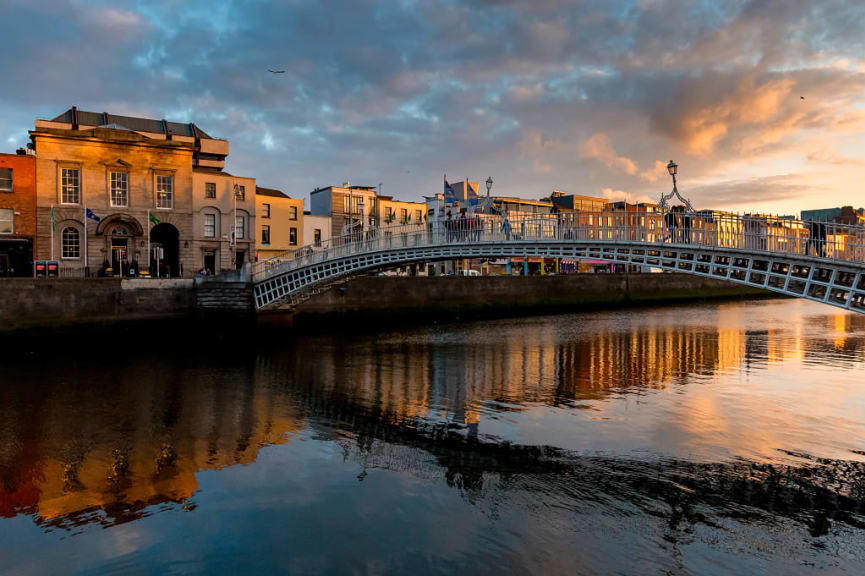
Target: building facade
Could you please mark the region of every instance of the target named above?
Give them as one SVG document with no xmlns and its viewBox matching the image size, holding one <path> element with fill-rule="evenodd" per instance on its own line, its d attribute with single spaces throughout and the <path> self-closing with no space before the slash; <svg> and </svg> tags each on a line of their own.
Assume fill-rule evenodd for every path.
<svg viewBox="0 0 865 576">
<path fill-rule="evenodd" d="M 320 246 L 332 237 L 331 218 L 326 216 L 313 216 L 309 211 L 305 211 L 303 218 L 303 240 L 302 244 L 304 247 L 311 246 L 314 248 Z"/>
<path fill-rule="evenodd" d="M 61 275 L 93 275 L 111 270 L 114 274 L 135 270 L 139 273 L 173 277 L 194 275 L 203 263 L 194 214 L 194 168 L 222 170 L 229 142 L 211 137 L 193 124 L 81 111 L 74 107 L 50 120 L 38 120 L 30 133 L 36 155 L 37 225 L 37 259 L 55 259 L 61 261 Z"/>
<path fill-rule="evenodd" d="M 331 218 L 331 229 L 334 236 L 344 235 L 352 231 L 365 231 L 378 226 L 378 217 L 377 195 L 375 187 L 353 185 L 346 183 L 341 187 L 331 186 L 314 190 L 310 196 L 310 211 L 312 216 L 325 216 Z"/>
<path fill-rule="evenodd" d="M 420 202 L 408 202 L 396 200 L 389 196 L 378 196 L 377 201 L 377 220 L 381 228 L 385 230 L 391 227 L 399 226 L 414 225 L 422 226 L 426 220 L 427 204 Z"/>
<path fill-rule="evenodd" d="M 303 242 L 304 226 L 303 200 L 290 197 L 279 190 L 261 187 L 257 187 L 255 198 L 257 219 L 255 237 L 256 254 L 259 261 L 292 253 L 299 249 Z"/>
<path fill-rule="evenodd" d="M 254 259 L 256 212 L 256 183 L 254 178 L 234 176 L 218 168 L 204 167 L 194 167 L 192 172 L 193 186 L 192 202 L 193 208 L 193 235 L 192 250 L 196 263 L 196 269 L 204 268 L 209 273 L 217 274 L 226 270 L 239 269 L 246 263 Z"/>
<path fill-rule="evenodd" d="M 35 157 L 23 149 L 17 154 L 0 154 L 0 277 L 27 277 L 33 275 L 34 240 L 36 236 L 36 196 Z"/>
</svg>

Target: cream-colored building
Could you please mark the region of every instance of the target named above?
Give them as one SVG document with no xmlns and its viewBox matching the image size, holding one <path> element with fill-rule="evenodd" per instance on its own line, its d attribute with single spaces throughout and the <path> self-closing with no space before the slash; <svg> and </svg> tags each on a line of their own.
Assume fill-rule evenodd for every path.
<svg viewBox="0 0 865 576">
<path fill-rule="evenodd" d="M 329 240 L 332 236 L 331 218 L 326 216 L 314 216 L 309 211 L 305 211 L 303 217 L 303 246 L 319 247 L 325 242 Z"/>
<path fill-rule="evenodd" d="M 389 196 L 378 196 L 377 201 L 377 205 L 378 209 L 377 214 L 379 225 L 384 230 L 390 227 L 412 225 L 423 226 L 426 219 L 427 204 L 420 202 L 408 202 L 396 200 Z"/>
<path fill-rule="evenodd" d="M 279 190 L 257 187 L 255 199 L 257 218 L 255 243 L 258 261 L 293 253 L 302 245 L 304 234 L 304 223 L 303 200 L 289 197 Z"/>
<path fill-rule="evenodd" d="M 197 167 L 193 169 L 193 239 L 192 250 L 196 263 L 196 269 L 204 268 L 214 275 L 226 270 L 238 269 L 254 259 L 256 215 L 256 182 L 254 178 L 234 176 L 217 168 Z"/>
<path fill-rule="evenodd" d="M 55 259 L 61 261 L 61 275 L 95 274 L 109 267 L 116 273 L 131 267 L 140 272 L 173 276 L 193 276 L 200 264 L 195 248 L 196 237 L 193 224 L 193 169 L 203 167 L 222 169 L 229 142 L 212 138 L 193 124 L 81 111 L 74 107 L 50 120 L 37 120 L 30 134 L 36 152 L 38 260 Z"/>
</svg>

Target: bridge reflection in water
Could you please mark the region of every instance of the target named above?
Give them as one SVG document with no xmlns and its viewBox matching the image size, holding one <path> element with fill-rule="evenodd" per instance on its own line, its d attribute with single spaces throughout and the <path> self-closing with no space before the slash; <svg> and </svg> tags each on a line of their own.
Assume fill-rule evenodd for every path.
<svg viewBox="0 0 865 576">
<path fill-rule="evenodd" d="M 167 356 L 156 367 L 146 355 L 119 366 L 52 362 L 34 373 L 31 366 L 10 364 L 0 391 L 0 428 L 4 440 L 0 454 L 0 518 L 28 514 L 47 529 L 123 523 L 150 515 L 166 504 L 194 509 L 201 471 L 255 463 L 263 446 L 288 443 L 301 434 L 337 444 L 344 456 L 366 469 L 383 468 L 458 487 L 481 509 L 492 505 L 511 489 L 539 490 L 538 479 L 592 492 L 594 482 L 636 504 L 647 498 L 667 502 L 678 521 L 694 521 L 692 506 L 722 502 L 723 506 L 756 505 L 799 522 L 820 501 L 821 513 L 843 521 L 850 514 L 865 513 L 862 469 L 845 443 L 863 433 L 861 421 L 841 415 L 823 424 L 792 419 L 800 407 L 767 410 L 773 396 L 753 397 L 746 391 L 778 365 L 780 379 L 803 367 L 830 365 L 835 373 L 860 371 L 865 363 L 865 318 L 848 314 L 816 315 L 813 304 L 777 303 L 709 305 L 683 314 L 682 309 L 566 316 L 541 321 L 520 320 L 354 338 L 319 336 L 274 349 L 250 350 L 236 358 L 214 353 Z M 851 390 L 829 385 L 807 394 L 810 413 L 837 410 Z M 716 396 L 688 392 L 726 377 L 745 386 L 736 412 L 723 405 L 736 383 Z M 810 449 L 834 460 L 817 462 L 777 453 L 777 448 Z M 662 471 L 654 459 L 601 455 L 634 451 L 656 452 L 666 461 Z M 782 469 L 789 479 L 784 496 L 773 479 Z M 647 443 L 639 436 L 665 435 L 662 445 Z M 670 481 L 691 487 L 684 492 L 670 486 Z M 729 456 L 745 457 L 747 464 L 734 464 Z M 593 447 L 592 456 L 581 453 L 583 445 Z"/>
</svg>

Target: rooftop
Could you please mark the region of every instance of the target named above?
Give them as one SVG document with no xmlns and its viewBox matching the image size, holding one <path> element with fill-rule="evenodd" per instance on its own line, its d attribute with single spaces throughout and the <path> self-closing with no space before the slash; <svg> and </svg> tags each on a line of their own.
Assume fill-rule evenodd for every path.
<svg viewBox="0 0 865 576">
<path fill-rule="evenodd" d="M 291 198 L 279 190 L 261 187 L 257 185 L 256 190 L 256 195 L 263 196 L 282 198 Z"/>
<path fill-rule="evenodd" d="M 89 112 L 72 107 L 50 121 L 54 122 L 62 122 L 88 126 L 130 130 L 134 131 L 170 135 L 175 135 L 207 139 L 214 139 L 193 123 L 181 123 L 155 119 L 110 114 L 106 112 Z"/>
</svg>

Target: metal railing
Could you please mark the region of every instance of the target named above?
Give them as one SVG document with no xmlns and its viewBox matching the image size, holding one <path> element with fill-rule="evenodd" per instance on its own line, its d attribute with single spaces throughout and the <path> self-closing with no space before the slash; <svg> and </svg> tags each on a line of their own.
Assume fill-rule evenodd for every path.
<svg viewBox="0 0 865 576">
<path fill-rule="evenodd" d="M 360 230 L 322 242 L 320 246 L 309 246 L 255 263 L 253 267 L 253 280 L 257 282 L 276 275 L 321 262 L 384 250 L 457 244 L 470 245 L 536 242 L 613 243 L 635 243 L 661 247 L 671 245 L 716 249 L 731 249 L 770 254 L 794 255 L 833 262 L 865 263 L 865 226 L 803 221 L 779 217 L 726 214 L 710 212 L 683 213 L 679 212 L 603 211 L 508 217 L 487 215 L 451 220 Z"/>
</svg>

